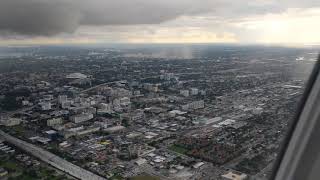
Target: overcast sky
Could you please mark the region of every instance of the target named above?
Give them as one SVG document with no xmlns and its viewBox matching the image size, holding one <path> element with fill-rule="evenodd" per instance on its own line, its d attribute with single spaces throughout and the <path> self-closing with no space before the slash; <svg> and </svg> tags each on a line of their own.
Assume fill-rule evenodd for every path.
<svg viewBox="0 0 320 180">
<path fill-rule="evenodd" d="M 49 44 L 70 43 L 108 43 L 119 42 L 142 43 L 274 43 L 297 44 L 320 44 L 320 0 L 0 0 L 0 43 L 4 44 L 21 43 Z"/>
</svg>

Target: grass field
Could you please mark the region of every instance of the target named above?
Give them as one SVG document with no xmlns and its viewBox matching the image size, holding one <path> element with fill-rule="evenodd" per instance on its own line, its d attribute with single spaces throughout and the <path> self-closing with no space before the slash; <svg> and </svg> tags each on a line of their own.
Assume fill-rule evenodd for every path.
<svg viewBox="0 0 320 180">
<path fill-rule="evenodd" d="M 136 176 L 129 179 L 131 180 L 160 180 L 160 178 L 152 176 L 144 175 L 139 175 L 141 176 Z"/>
<path fill-rule="evenodd" d="M 189 150 L 180 146 L 174 145 L 173 145 L 169 147 L 169 150 L 171 150 L 181 154 L 186 154 L 188 151 Z"/>
</svg>

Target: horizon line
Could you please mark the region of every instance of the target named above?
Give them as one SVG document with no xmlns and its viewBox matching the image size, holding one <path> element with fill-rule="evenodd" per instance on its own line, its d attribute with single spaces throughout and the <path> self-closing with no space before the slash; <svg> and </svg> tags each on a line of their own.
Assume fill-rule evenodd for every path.
<svg viewBox="0 0 320 180">
<path fill-rule="evenodd" d="M 25 47 L 40 46 L 82 46 L 89 45 L 87 46 L 102 45 L 218 45 L 249 46 L 269 46 L 300 47 L 305 47 L 320 46 L 320 42 L 318 43 L 274 43 L 252 42 L 245 43 L 235 42 L 93 42 L 73 43 L 72 42 L 68 43 L 18 43 L 0 44 L 0 47 L 19 47 L 27 46 Z"/>
</svg>

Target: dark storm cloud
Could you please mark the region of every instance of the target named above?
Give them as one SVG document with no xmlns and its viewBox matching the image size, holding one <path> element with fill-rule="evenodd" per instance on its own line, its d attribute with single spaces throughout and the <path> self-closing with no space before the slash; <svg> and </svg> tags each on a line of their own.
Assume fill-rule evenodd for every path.
<svg viewBox="0 0 320 180">
<path fill-rule="evenodd" d="M 171 2 L 168 0 L 161 1 L 145 0 L 0 0 L 0 31 L 2 31 L 2 35 L 7 34 L 36 35 L 50 36 L 65 32 L 69 33 L 74 31 L 81 25 L 118 25 L 141 24 L 157 24 L 177 17 L 183 14 L 189 14 L 198 13 L 209 10 L 208 8 L 196 5 L 193 4 L 192 0 L 178 0 Z"/>
<path fill-rule="evenodd" d="M 50 36 L 62 33 L 73 33 L 80 25 L 121 25 L 144 24 L 156 24 L 176 18 L 182 15 L 188 15 L 190 16 L 203 13 L 209 13 L 213 16 L 218 16 L 225 18 L 243 16 L 250 14 L 258 14 L 284 10 L 288 6 L 278 3 L 273 4 L 266 0 L 198 0 L 0 0 L 0 35 L 13 35 Z M 319 1 L 310 1 L 309 6 L 313 5 Z M 296 0 L 295 5 L 300 1 Z"/>
<path fill-rule="evenodd" d="M 73 32 L 77 28 L 80 15 L 76 9 L 69 4 L 65 2 L 44 1 L 24 0 L 0 0 L 0 30 L 6 32 L 5 34 L 14 33 L 26 35 L 41 35 L 48 36 L 56 34 L 62 32 Z"/>
<path fill-rule="evenodd" d="M 132 24 L 147 24 L 158 23 L 175 17 L 180 14 L 179 10 L 173 10 L 173 11 L 168 8 L 155 4 L 149 1 L 141 0 L 123 1 L 125 0 L 109 1 L 93 0 L 88 6 L 84 6 L 85 2 L 80 5 L 81 12 L 83 13 L 83 17 L 80 22 L 81 24 L 98 25 L 102 25 L 109 24 L 113 25 Z"/>
</svg>

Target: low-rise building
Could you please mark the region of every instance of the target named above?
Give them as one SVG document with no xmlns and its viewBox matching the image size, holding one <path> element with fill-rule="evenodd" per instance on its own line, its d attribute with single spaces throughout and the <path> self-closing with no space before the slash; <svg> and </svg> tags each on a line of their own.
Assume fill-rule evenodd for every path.
<svg viewBox="0 0 320 180">
<path fill-rule="evenodd" d="M 6 126 L 10 127 L 11 126 L 15 126 L 20 124 L 21 123 L 21 119 L 19 118 L 3 118 L 5 119 L 1 119 L 1 123 Z"/>
<path fill-rule="evenodd" d="M 180 90 L 180 94 L 185 97 L 189 97 L 189 91 L 187 90 Z"/>
<path fill-rule="evenodd" d="M 84 130 L 78 131 L 76 134 L 77 136 L 84 135 L 99 131 L 100 129 L 100 127 L 92 127 L 88 128 Z"/>
<path fill-rule="evenodd" d="M 115 127 L 110 127 L 106 129 L 104 130 L 109 133 L 113 133 L 122 131 L 126 129 L 124 126 L 113 126 Z"/>
<path fill-rule="evenodd" d="M 70 117 L 70 120 L 75 123 L 79 123 L 87 121 L 93 119 L 93 117 L 94 117 L 92 113 L 84 113 L 80 114 L 74 115 Z"/>
<path fill-rule="evenodd" d="M 181 106 L 181 109 L 187 111 L 189 111 L 199 109 L 204 108 L 204 101 L 202 100 L 198 101 L 195 101 Z"/>
<path fill-rule="evenodd" d="M 122 106 L 126 106 L 130 105 L 131 101 L 130 103 L 130 98 L 126 97 L 124 97 L 120 99 L 120 105 Z"/>
<path fill-rule="evenodd" d="M 55 118 L 47 120 L 47 126 L 53 126 L 62 124 L 63 122 L 62 118 Z"/>
<path fill-rule="evenodd" d="M 41 110 L 45 111 L 50 110 L 51 110 L 52 106 L 51 102 L 43 102 L 39 104 L 41 106 Z"/>
<path fill-rule="evenodd" d="M 198 95 L 199 93 L 199 89 L 197 88 L 191 88 L 190 90 L 190 94 L 193 95 Z"/>
<path fill-rule="evenodd" d="M 112 105 L 110 104 L 102 103 L 98 105 L 98 109 L 97 112 L 98 114 L 101 113 L 99 114 L 108 113 L 112 113 Z"/>
</svg>

